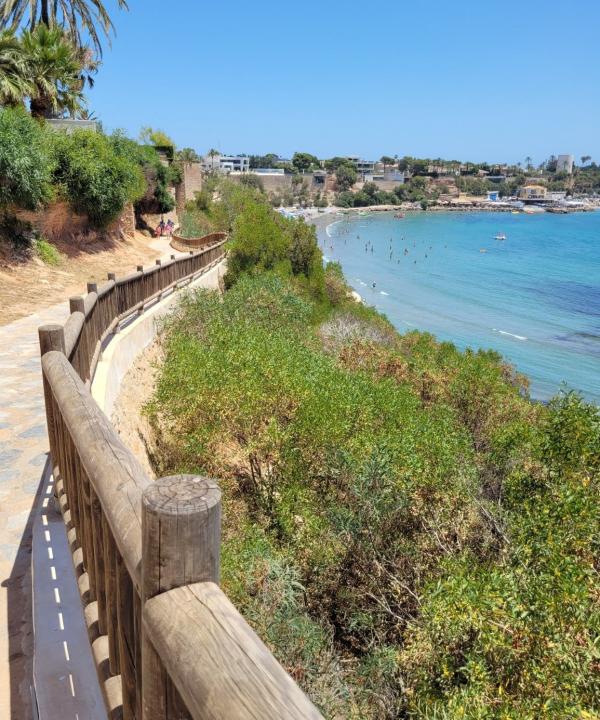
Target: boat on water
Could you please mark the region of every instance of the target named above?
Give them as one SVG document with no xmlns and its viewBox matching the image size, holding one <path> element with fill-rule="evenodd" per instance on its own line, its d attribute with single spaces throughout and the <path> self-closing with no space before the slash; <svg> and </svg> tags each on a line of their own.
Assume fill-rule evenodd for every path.
<svg viewBox="0 0 600 720">
<path fill-rule="evenodd" d="M 482 248 L 478 251 L 481 253 L 487 253 L 487 249 L 483 248 Z"/>
<path fill-rule="evenodd" d="M 507 238 L 506 234 L 502 233 L 499 233 L 494 236 L 494 240 L 505 241 Z"/>
<path fill-rule="evenodd" d="M 405 213 L 401 212 L 399 212 L 394 214 L 394 218 L 397 219 L 404 219 L 405 217 Z"/>
</svg>

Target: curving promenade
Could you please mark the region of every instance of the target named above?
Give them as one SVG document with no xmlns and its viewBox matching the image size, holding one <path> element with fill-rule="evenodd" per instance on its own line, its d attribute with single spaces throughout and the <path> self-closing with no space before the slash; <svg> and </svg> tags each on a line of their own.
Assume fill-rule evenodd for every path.
<svg viewBox="0 0 600 720">
<path fill-rule="evenodd" d="M 38 327 L 47 322 L 64 322 L 69 312 L 68 303 L 61 303 L 0 328 L 0 718 L 31 718 L 30 679 L 32 675 L 32 656 L 33 638 L 31 600 L 31 536 L 34 511 L 48 452 L 48 441 L 42 387 Z"/>
<path fill-rule="evenodd" d="M 49 323 L 64 323 L 69 314 L 69 302 L 64 302 L 44 309 L 29 316 L 0 327 L 0 720 L 19 720 L 32 717 L 35 703 L 32 685 L 34 656 L 33 649 L 34 621 L 32 603 L 32 535 L 37 522 L 44 541 L 46 533 L 59 544 L 50 546 L 51 558 L 44 547 L 47 576 L 35 578 L 37 583 L 45 581 L 54 588 L 59 581 L 57 609 L 50 618 L 37 618 L 57 634 L 56 639 L 65 662 L 65 669 L 71 666 L 79 672 L 94 671 L 93 665 L 86 666 L 63 644 L 62 633 L 76 633 L 75 623 L 65 624 L 65 614 L 59 606 L 68 605 L 69 613 L 82 614 L 70 556 L 62 557 L 67 549 L 62 518 L 55 510 L 47 492 L 51 474 L 46 466 L 49 448 L 44 402 L 38 328 Z M 74 677 L 66 672 L 61 681 L 73 698 Z M 75 717 L 75 710 L 70 716 L 64 706 L 57 709 L 60 717 Z M 164 252 L 168 246 L 164 241 L 157 244 L 157 250 Z M 88 694 L 90 703 L 95 704 L 94 693 Z M 59 673 L 53 668 L 53 677 L 61 677 Z M 80 720 L 93 715 L 79 714 Z"/>
</svg>

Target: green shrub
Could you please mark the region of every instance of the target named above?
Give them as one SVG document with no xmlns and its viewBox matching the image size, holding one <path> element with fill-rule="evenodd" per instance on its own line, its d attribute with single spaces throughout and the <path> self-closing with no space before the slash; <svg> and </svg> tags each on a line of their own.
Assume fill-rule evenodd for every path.
<svg viewBox="0 0 600 720">
<path fill-rule="evenodd" d="M 239 214 L 246 264 L 224 297 L 205 292 L 190 296 L 165 329 L 165 361 L 150 412 L 159 440 L 158 473 L 194 472 L 220 478 L 224 505 L 223 582 L 227 592 L 281 661 L 329 717 L 391 719 L 402 717 L 532 720 L 539 718 L 595 718 L 600 710 L 598 568 L 600 449 L 600 412 L 573 394 L 557 399 L 549 407 L 533 406 L 525 398 L 525 382 L 493 352 L 465 352 L 417 331 L 401 336 L 374 310 L 349 301 L 340 266 L 328 265 L 324 277 L 331 309 L 326 314 L 299 280 L 307 266 L 300 251 L 293 274 L 286 223 L 251 204 Z M 257 225 L 265 227 L 266 254 L 252 239 Z M 257 272 L 269 264 L 275 272 Z"/>
<path fill-rule="evenodd" d="M 53 164 L 48 148 L 45 133 L 41 125 L 31 118 L 23 108 L 5 108 L 0 111 L 0 208 L 13 204 L 27 209 L 34 210 L 50 199 Z"/>
<path fill-rule="evenodd" d="M 180 218 L 180 229 L 179 233 L 182 237 L 189 238 L 195 238 L 202 237 L 212 232 L 212 226 L 209 220 L 203 215 L 191 209 L 185 209 Z"/>
<path fill-rule="evenodd" d="M 140 166 L 132 157 L 131 149 L 127 150 L 125 143 L 91 131 L 81 130 L 71 134 L 55 133 L 52 144 L 56 165 L 54 177 L 75 210 L 86 214 L 95 225 L 102 227 L 118 216 L 128 202 L 133 202 L 142 197 L 145 191 L 145 181 Z"/>
<path fill-rule="evenodd" d="M 39 258 L 47 265 L 52 266 L 56 266 L 60 263 L 61 255 L 57 248 L 45 238 L 41 237 L 34 240 L 35 251 Z"/>
</svg>

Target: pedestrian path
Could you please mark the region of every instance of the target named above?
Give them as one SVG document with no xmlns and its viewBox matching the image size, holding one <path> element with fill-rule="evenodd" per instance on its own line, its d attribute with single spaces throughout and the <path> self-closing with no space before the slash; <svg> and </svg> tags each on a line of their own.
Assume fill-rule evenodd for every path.
<svg viewBox="0 0 600 720">
<path fill-rule="evenodd" d="M 32 717 L 33 631 L 31 554 L 34 525 L 38 525 L 43 550 L 46 532 L 55 534 L 58 547 L 62 547 L 62 537 L 57 536 L 60 527 L 50 503 L 44 504 L 48 480 L 42 478 L 48 455 L 48 444 L 38 339 L 38 326 L 50 323 L 64 323 L 69 313 L 67 301 L 0 327 L 0 720 L 19 720 Z M 53 592 L 56 585 L 54 575 L 64 566 L 63 576 L 56 578 L 59 597 L 70 597 L 70 591 L 61 593 L 60 582 L 73 586 L 72 566 L 65 565 L 61 556 L 57 563 L 48 563 L 48 588 Z M 151 244 L 165 259 L 175 252 L 169 247 L 167 238 L 159 238 Z M 57 610 L 47 622 L 60 625 L 59 613 L 65 616 L 57 602 Z M 58 673 L 59 677 L 71 688 L 72 677 Z M 67 611 L 77 614 L 81 612 L 78 598 L 77 605 Z M 54 530 L 46 528 L 44 522 L 53 524 Z M 59 632 L 73 631 L 70 624 L 68 628 Z M 36 590 L 42 579 L 36 578 Z M 56 634 L 57 642 L 65 642 Z M 65 659 L 70 656 L 67 645 Z"/>
<path fill-rule="evenodd" d="M 31 718 L 31 688 L 33 644 L 31 596 L 31 538 L 34 505 L 47 457 L 48 447 L 37 330 L 40 325 L 52 322 L 64 322 L 68 314 L 68 303 L 63 303 L 0 327 L 0 718 Z"/>
</svg>

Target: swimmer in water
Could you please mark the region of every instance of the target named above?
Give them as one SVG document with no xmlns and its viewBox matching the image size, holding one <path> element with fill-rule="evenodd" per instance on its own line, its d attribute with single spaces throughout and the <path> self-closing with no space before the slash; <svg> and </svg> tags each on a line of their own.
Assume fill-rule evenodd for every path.
<svg viewBox="0 0 600 720">
<path fill-rule="evenodd" d="M 373 282 L 372 284 L 372 288 L 375 289 L 376 285 L 376 282 Z"/>
</svg>

